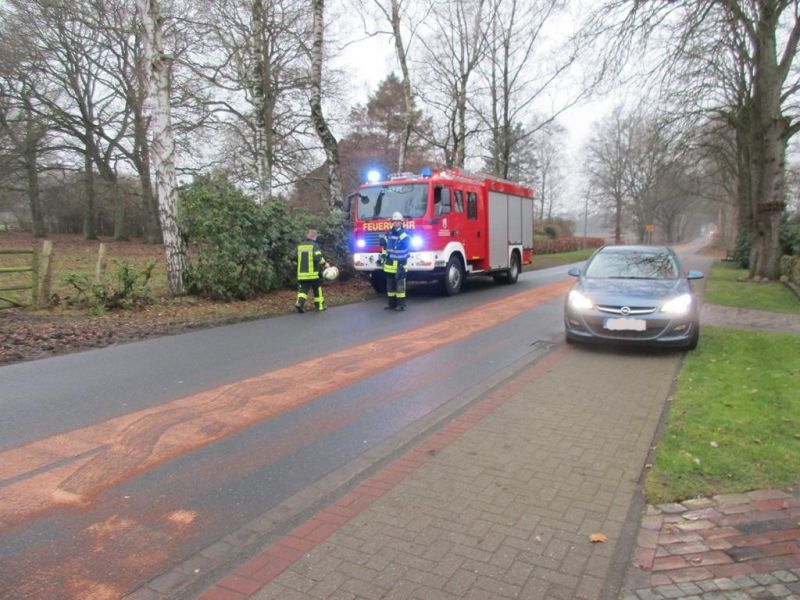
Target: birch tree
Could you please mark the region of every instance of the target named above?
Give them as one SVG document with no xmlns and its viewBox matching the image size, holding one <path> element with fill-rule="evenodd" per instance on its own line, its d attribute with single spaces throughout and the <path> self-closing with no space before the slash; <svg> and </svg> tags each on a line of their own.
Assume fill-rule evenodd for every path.
<svg viewBox="0 0 800 600">
<path fill-rule="evenodd" d="M 409 67 L 409 60 L 410 49 L 419 26 L 430 12 L 430 5 L 425 6 L 406 0 L 364 0 L 358 4 L 364 6 L 372 6 L 380 15 L 379 19 L 389 27 L 387 33 L 393 37 L 395 55 L 402 75 L 400 79 L 404 109 L 403 131 L 401 136 L 398 157 L 397 172 L 403 172 L 405 168 L 411 135 L 416 117 L 415 112 L 414 94 Z M 376 33 L 385 33 L 380 27 Z M 419 14 L 414 14 L 416 8 Z M 365 30 L 369 29 L 365 24 Z"/>
<path fill-rule="evenodd" d="M 186 249 L 177 224 L 177 181 L 175 167 L 175 146 L 171 122 L 170 79 L 171 59 L 164 51 L 163 27 L 166 16 L 162 11 L 159 0 L 136 0 L 136 5 L 142 28 L 143 55 L 146 68 L 145 81 L 152 104 L 151 122 L 152 126 L 151 158 L 155 177 L 155 189 L 159 207 L 159 213 L 166 259 L 167 279 L 171 295 L 182 295 L 184 291 L 183 273 L 186 267 Z"/>
<path fill-rule="evenodd" d="M 309 101 L 311 112 L 312 121 L 318 136 L 321 142 L 327 159 L 329 191 L 329 207 L 333 210 L 343 210 L 343 193 L 341 167 L 337 140 L 329 128 L 322 109 L 322 73 L 324 53 L 324 0 L 312 0 L 311 5 L 313 21 L 313 28 L 311 54 L 311 66 L 309 75 L 310 85 L 310 96 Z"/>
</svg>

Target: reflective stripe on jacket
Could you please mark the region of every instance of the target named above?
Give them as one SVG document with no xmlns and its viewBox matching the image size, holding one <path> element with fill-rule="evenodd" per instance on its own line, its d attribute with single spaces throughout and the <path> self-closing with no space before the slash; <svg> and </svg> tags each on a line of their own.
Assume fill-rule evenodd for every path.
<svg viewBox="0 0 800 600">
<path fill-rule="evenodd" d="M 384 272 L 392 274 L 397 273 L 399 264 L 405 265 L 410 253 L 410 236 L 401 228 L 397 230 L 391 229 L 386 237 Z"/>
<path fill-rule="evenodd" d="M 319 278 L 319 269 L 326 262 L 317 243 L 310 240 L 306 240 L 297 246 L 297 280 L 314 280 Z"/>
</svg>

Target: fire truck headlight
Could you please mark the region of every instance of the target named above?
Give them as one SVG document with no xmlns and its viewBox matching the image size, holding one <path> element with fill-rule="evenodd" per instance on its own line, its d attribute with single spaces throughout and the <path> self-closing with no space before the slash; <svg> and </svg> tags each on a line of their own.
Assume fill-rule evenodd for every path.
<svg viewBox="0 0 800 600">
<path fill-rule="evenodd" d="M 361 248 L 365 248 L 366 246 L 366 241 L 362 238 L 360 238 L 356 240 L 356 247 Z"/>
<path fill-rule="evenodd" d="M 424 245 L 424 241 L 423 237 L 418 235 L 412 236 L 410 244 L 413 249 L 417 250 L 421 249 Z"/>
</svg>

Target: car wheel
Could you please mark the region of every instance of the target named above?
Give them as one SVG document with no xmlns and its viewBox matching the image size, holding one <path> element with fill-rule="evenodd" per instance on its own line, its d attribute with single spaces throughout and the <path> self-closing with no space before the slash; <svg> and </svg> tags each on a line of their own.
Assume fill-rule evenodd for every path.
<svg viewBox="0 0 800 600">
<path fill-rule="evenodd" d="M 383 271 L 373 271 L 370 276 L 370 282 L 373 288 L 377 293 L 384 294 L 386 291 L 386 280 Z"/>
<path fill-rule="evenodd" d="M 444 275 L 441 281 L 441 285 L 443 293 L 448 296 L 452 296 L 457 295 L 460 291 L 465 277 L 465 273 L 460 258 L 456 255 L 452 255 L 447 264 Z"/>
</svg>

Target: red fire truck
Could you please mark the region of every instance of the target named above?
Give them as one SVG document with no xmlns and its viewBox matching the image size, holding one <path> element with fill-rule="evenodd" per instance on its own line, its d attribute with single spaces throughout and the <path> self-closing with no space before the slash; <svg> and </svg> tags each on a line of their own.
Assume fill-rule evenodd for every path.
<svg viewBox="0 0 800 600">
<path fill-rule="evenodd" d="M 466 276 L 481 275 L 493 276 L 495 281 L 511 284 L 516 283 L 523 264 L 530 264 L 533 238 L 534 203 L 532 189 L 518 184 L 486 175 L 464 173 L 456 169 L 447 169 L 435 172 L 424 168 L 421 174 L 405 173 L 390 175 L 387 180 L 363 184 L 350 199 L 349 211 L 353 226 L 353 258 L 355 270 L 369 277 L 374 288 L 381 293 L 386 289 L 382 268 L 378 263 L 381 237 L 391 228 L 390 217 L 395 210 L 403 214 L 405 230 L 411 235 L 411 253 L 406 267 L 409 281 L 439 281 L 445 295 L 458 295 Z"/>
</svg>

